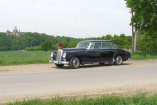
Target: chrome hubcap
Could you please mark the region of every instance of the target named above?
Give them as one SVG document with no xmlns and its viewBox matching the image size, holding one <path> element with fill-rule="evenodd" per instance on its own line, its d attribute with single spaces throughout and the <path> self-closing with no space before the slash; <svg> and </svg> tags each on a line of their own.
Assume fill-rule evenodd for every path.
<svg viewBox="0 0 157 105">
<path fill-rule="evenodd" d="M 116 60 L 117 64 L 122 64 L 122 57 L 121 56 L 117 56 Z"/>
<path fill-rule="evenodd" d="M 73 61 L 73 65 L 76 69 L 79 65 L 79 59 L 77 58 L 76 57 Z"/>
</svg>

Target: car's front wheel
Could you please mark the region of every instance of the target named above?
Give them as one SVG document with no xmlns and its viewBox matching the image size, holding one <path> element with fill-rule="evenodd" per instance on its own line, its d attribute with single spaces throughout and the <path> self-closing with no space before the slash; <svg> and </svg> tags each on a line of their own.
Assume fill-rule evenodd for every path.
<svg viewBox="0 0 157 105">
<path fill-rule="evenodd" d="M 65 65 L 63 64 L 54 64 L 58 67 L 63 67 Z"/>
<path fill-rule="evenodd" d="M 70 61 L 70 67 L 74 69 L 78 68 L 80 64 L 80 60 L 76 57 L 72 57 Z"/>
<path fill-rule="evenodd" d="M 120 55 L 116 56 L 115 61 L 116 66 L 117 65 L 121 65 L 123 63 L 123 59 L 122 56 L 118 56 Z"/>
</svg>

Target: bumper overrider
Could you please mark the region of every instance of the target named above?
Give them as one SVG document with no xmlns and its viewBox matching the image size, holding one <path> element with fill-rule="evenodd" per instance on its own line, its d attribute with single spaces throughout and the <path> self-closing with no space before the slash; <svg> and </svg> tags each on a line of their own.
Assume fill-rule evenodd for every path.
<svg viewBox="0 0 157 105">
<path fill-rule="evenodd" d="M 56 61 L 52 59 L 49 61 L 49 62 L 57 64 L 69 64 L 69 61 Z"/>
</svg>

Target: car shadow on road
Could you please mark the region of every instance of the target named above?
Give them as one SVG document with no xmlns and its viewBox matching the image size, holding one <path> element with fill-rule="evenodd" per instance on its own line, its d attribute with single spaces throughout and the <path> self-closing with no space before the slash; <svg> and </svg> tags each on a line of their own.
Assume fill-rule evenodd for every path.
<svg viewBox="0 0 157 105">
<path fill-rule="evenodd" d="M 130 63 L 124 63 L 120 65 L 115 65 L 111 63 L 107 64 L 102 64 L 104 65 L 96 64 L 90 64 L 80 65 L 78 69 L 81 68 L 92 68 L 103 67 L 116 66 L 130 65 L 132 64 Z M 71 69 L 69 65 L 67 65 L 65 66 L 60 68 L 54 67 L 53 68 L 59 69 L 64 70 L 62 69 L 67 70 L 65 69 L 70 70 L 74 70 L 72 69 Z"/>
<path fill-rule="evenodd" d="M 131 65 L 131 63 L 124 63 L 121 65 L 116 65 L 109 63 L 111 64 L 102 64 L 104 65 L 96 64 L 86 65 L 82 65 L 78 68 L 88 68 L 99 67 L 103 67 L 116 66 L 129 65 Z"/>
</svg>

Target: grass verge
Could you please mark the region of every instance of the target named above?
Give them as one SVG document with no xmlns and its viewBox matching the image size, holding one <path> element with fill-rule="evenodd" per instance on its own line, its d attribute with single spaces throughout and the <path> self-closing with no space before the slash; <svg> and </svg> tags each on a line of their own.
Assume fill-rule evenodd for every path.
<svg viewBox="0 0 157 105">
<path fill-rule="evenodd" d="M 44 52 L 42 51 L 0 51 L 0 65 L 12 65 L 27 64 L 44 63 L 48 63 L 51 57 L 50 58 L 51 51 Z"/>
<path fill-rule="evenodd" d="M 131 56 L 133 60 L 140 60 L 153 59 L 157 59 L 157 54 L 153 54 L 142 52 L 134 52 L 136 53 L 132 53 Z"/>
<path fill-rule="evenodd" d="M 9 103 L 6 105 L 157 105 L 157 95 L 153 95 L 153 96 L 146 97 L 146 95 L 141 95 L 139 96 L 128 97 L 112 96 L 104 96 L 97 98 L 89 98 L 85 97 L 81 99 L 77 98 L 63 99 L 65 98 L 56 97 L 58 98 L 53 98 L 49 100 L 42 100 L 38 99 L 25 101 L 21 102 Z"/>
</svg>

